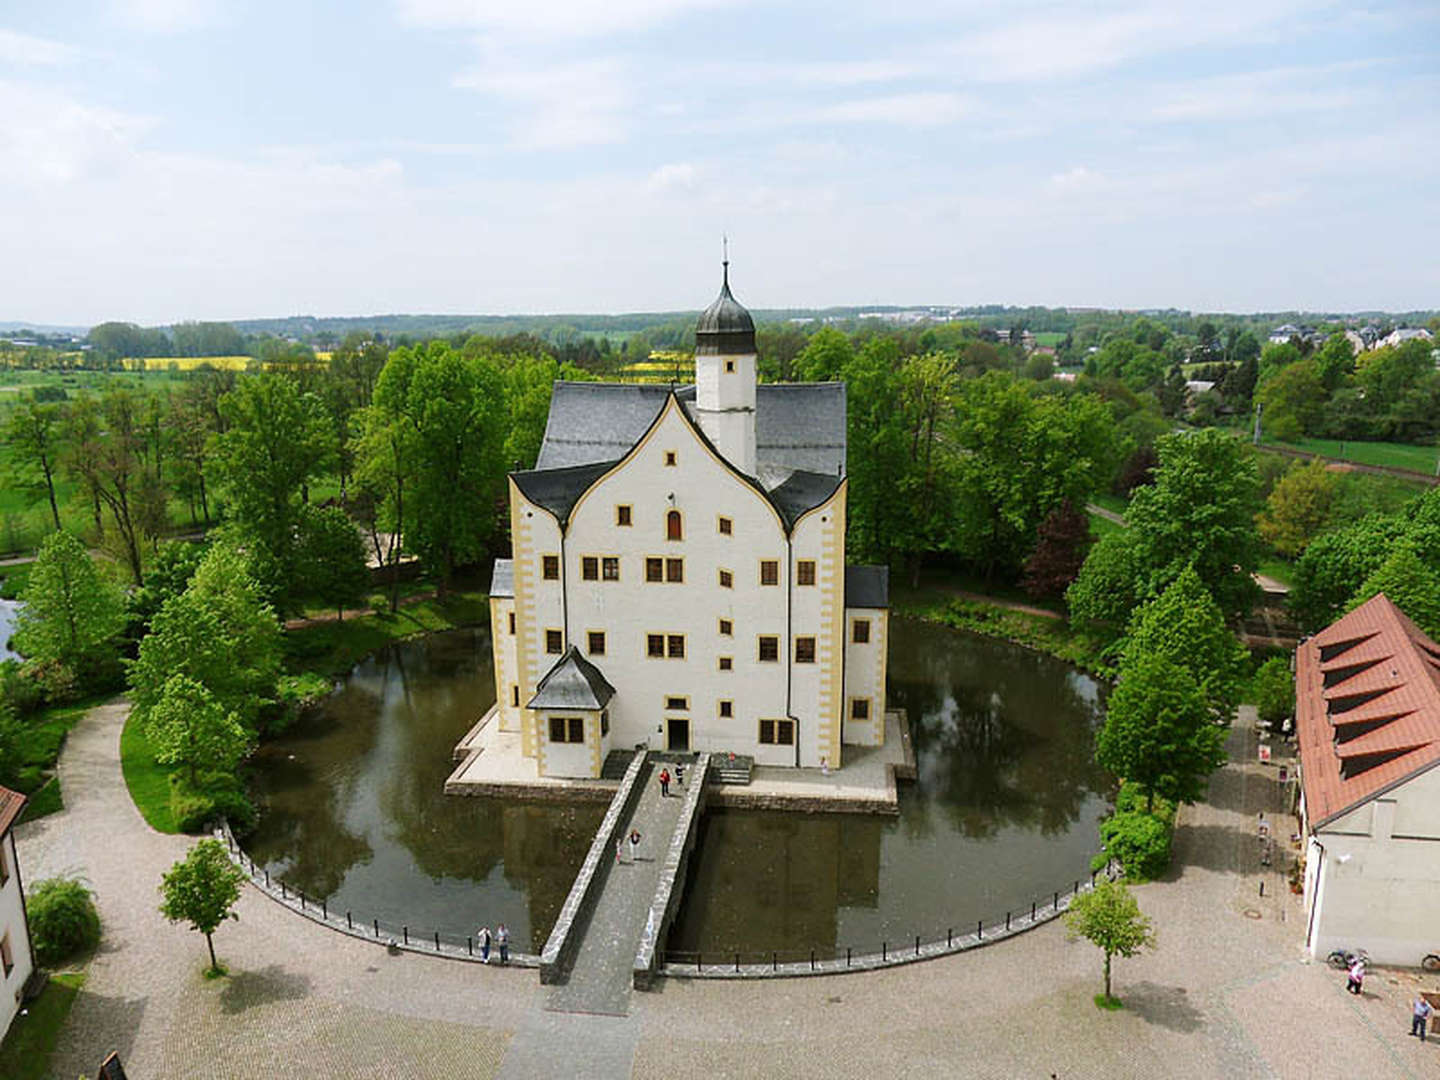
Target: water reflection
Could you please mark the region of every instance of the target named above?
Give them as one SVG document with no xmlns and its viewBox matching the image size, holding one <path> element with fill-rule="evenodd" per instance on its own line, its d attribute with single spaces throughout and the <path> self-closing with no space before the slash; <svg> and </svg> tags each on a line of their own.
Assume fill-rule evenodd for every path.
<svg viewBox="0 0 1440 1080">
<path fill-rule="evenodd" d="M 20 660 L 20 656 L 10 648 L 10 640 L 15 631 L 20 611 L 24 605 L 19 601 L 0 599 L 0 662 L 13 659 Z"/>
<path fill-rule="evenodd" d="M 1088 860 L 1096 845 L 1095 824 L 1113 793 L 1112 780 L 1093 763 L 1093 734 L 1102 714 L 1100 686 L 1057 661 L 1006 644 L 897 619 L 891 641 L 890 701 L 909 710 L 921 779 L 903 790 L 899 820 L 716 811 L 706 815 L 687 898 L 669 945 L 673 950 L 725 952 L 880 946 L 881 941 L 943 936 L 947 928 L 994 920 L 1088 872 Z"/>
<path fill-rule="evenodd" d="M 358 666 L 318 715 L 262 748 L 257 757 L 257 789 L 263 803 L 261 823 L 246 845 L 253 857 L 287 882 L 341 909 L 427 932 L 434 928 L 464 936 L 480 923 L 507 922 L 518 946 L 538 950 L 547 935 L 603 813 L 603 805 L 563 806 L 449 797 L 442 794 L 453 745 L 493 701 L 489 638 L 485 631 L 462 631 L 392 646 Z"/>
</svg>

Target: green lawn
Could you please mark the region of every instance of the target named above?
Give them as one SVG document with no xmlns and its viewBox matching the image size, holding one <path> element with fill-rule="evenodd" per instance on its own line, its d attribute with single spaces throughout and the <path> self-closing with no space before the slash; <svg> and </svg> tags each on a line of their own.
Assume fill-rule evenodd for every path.
<svg viewBox="0 0 1440 1080">
<path fill-rule="evenodd" d="M 1094 494 L 1090 498 L 1090 502 L 1105 509 L 1123 516 L 1128 511 L 1128 500 L 1121 496 L 1106 492 Z"/>
<path fill-rule="evenodd" d="M 1258 568 L 1258 573 L 1272 578 L 1288 587 L 1292 585 L 1294 572 L 1294 563 L 1277 555 L 1272 554 L 1261 558 Z"/>
<path fill-rule="evenodd" d="M 20 593 L 28 583 L 30 573 L 33 563 L 24 563 L 0 568 L 3 578 L 0 582 L 0 598 L 10 600 L 17 599 Z"/>
<path fill-rule="evenodd" d="M 1264 445 L 1282 446 L 1328 457 L 1362 464 L 1406 469 L 1432 475 L 1436 472 L 1437 458 L 1440 454 L 1436 447 L 1401 443 L 1365 442 L 1310 438 L 1291 443 L 1266 440 Z"/>
<path fill-rule="evenodd" d="M 171 769 L 156 762 L 154 749 L 142 732 L 132 713 L 127 719 L 121 735 L 121 754 L 122 772 L 132 800 L 146 822 L 158 832 L 172 834 L 180 832 L 171 811 L 169 778 Z"/>
<path fill-rule="evenodd" d="M 58 776 L 52 776 L 39 790 L 31 795 L 20 818 L 21 823 L 44 817 L 63 809 L 63 800 Z"/>
<path fill-rule="evenodd" d="M 9 1080 L 43 1080 L 50 1075 L 50 1061 L 59 1033 L 86 978 L 84 972 L 52 975 L 44 990 L 28 1007 L 28 1015 L 14 1019 L 0 1049 L 0 1075 Z"/>
<path fill-rule="evenodd" d="M 1125 530 L 1127 526 L 1122 525 L 1102 516 L 1093 513 L 1088 515 L 1091 533 L 1097 540 L 1111 533 Z"/>
<path fill-rule="evenodd" d="M 106 697 L 100 696 L 70 705 L 45 709 L 24 720 L 20 725 L 19 772 L 12 782 L 14 787 L 33 798 L 26 811 L 26 819 L 31 820 L 62 808 L 59 784 L 52 782 L 55 765 L 68 732 L 89 709 L 103 702 Z"/>
<path fill-rule="evenodd" d="M 432 599 L 401 607 L 395 615 L 385 613 L 335 622 L 326 622 L 285 633 L 285 667 L 292 672 L 311 671 L 328 676 L 344 674 L 367 655 L 395 641 L 425 633 L 483 624 L 488 621 L 488 599 L 483 592 L 453 592 L 445 602 Z"/>
</svg>

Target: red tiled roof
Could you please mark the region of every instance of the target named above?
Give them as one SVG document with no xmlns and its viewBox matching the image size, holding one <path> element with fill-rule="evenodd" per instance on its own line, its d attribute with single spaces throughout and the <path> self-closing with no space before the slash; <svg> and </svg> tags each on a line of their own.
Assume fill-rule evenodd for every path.
<svg viewBox="0 0 1440 1080">
<path fill-rule="evenodd" d="M 1296 725 L 1307 818 L 1312 829 L 1357 807 L 1384 790 L 1440 762 L 1440 648 L 1381 593 L 1298 646 L 1296 657 Z"/>
<path fill-rule="evenodd" d="M 26 796 L 0 785 L 0 836 L 4 835 L 18 817 L 27 800 Z"/>
</svg>

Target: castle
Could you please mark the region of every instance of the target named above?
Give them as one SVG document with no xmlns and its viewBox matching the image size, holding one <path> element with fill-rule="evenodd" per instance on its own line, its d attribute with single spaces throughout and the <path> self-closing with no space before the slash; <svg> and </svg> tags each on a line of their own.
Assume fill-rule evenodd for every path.
<svg viewBox="0 0 1440 1080">
<path fill-rule="evenodd" d="M 498 720 L 502 731 L 520 732 L 522 755 L 534 759 L 541 777 L 597 777 L 611 748 L 744 753 L 760 765 L 841 768 L 846 745 L 877 746 L 884 742 L 888 595 L 888 568 L 846 565 L 846 391 L 843 383 L 758 384 L 754 320 L 730 293 L 727 260 L 720 293 L 698 322 L 695 385 L 681 387 L 557 381 L 536 468 L 509 475 L 509 500 L 513 558 L 496 561 L 490 593 Z"/>
</svg>

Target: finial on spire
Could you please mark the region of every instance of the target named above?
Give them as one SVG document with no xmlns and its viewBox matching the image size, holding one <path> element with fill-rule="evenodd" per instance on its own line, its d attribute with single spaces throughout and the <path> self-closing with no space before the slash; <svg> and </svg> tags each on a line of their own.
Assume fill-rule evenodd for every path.
<svg viewBox="0 0 1440 1080">
<path fill-rule="evenodd" d="M 722 231 L 722 265 L 723 283 L 728 288 L 728 267 L 729 263 L 728 256 L 728 236 Z"/>
</svg>

